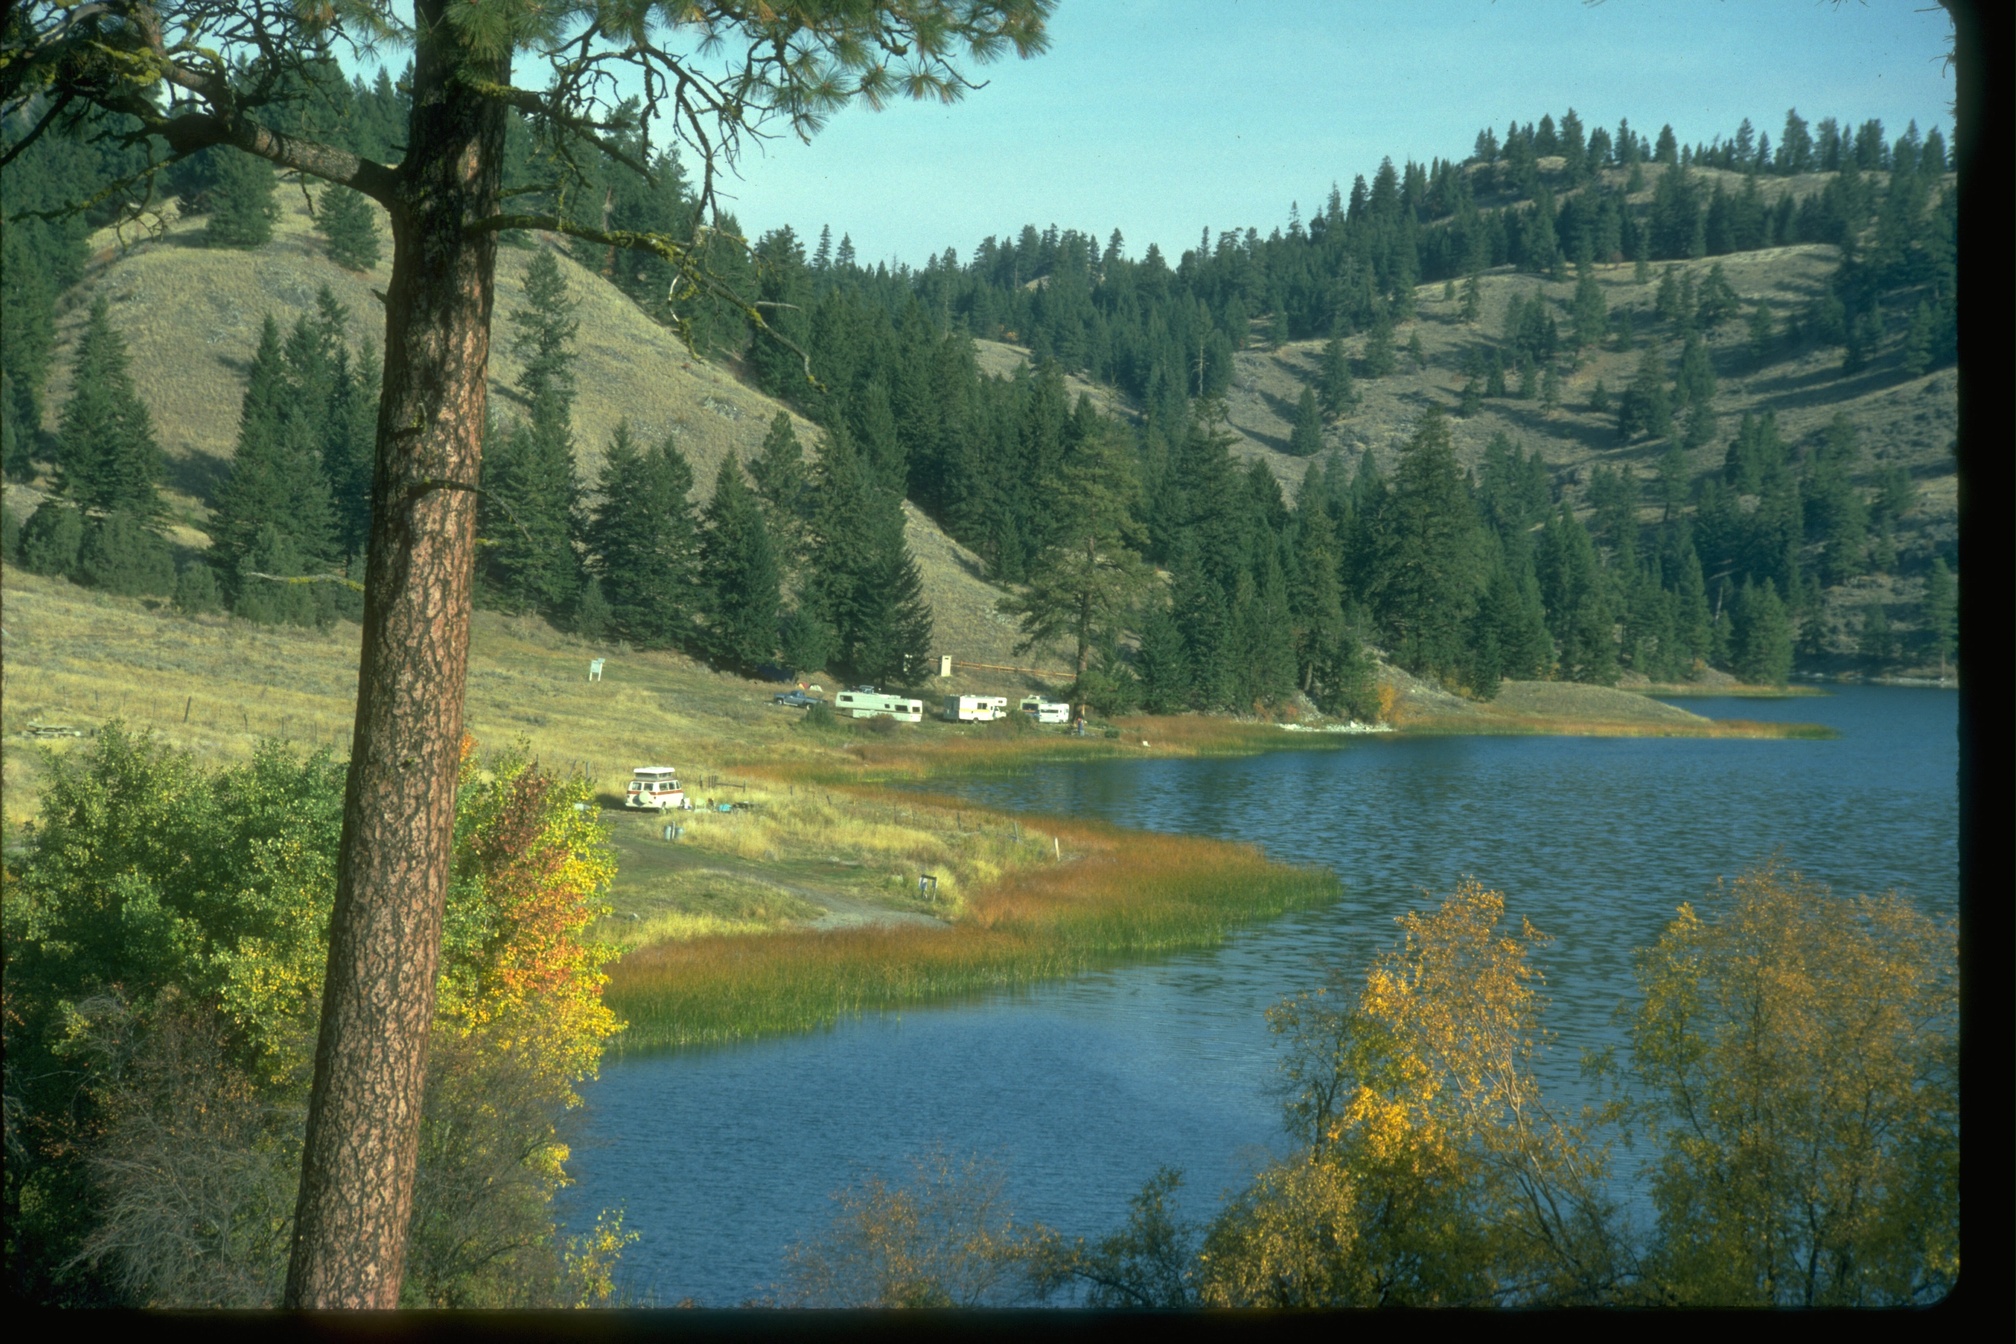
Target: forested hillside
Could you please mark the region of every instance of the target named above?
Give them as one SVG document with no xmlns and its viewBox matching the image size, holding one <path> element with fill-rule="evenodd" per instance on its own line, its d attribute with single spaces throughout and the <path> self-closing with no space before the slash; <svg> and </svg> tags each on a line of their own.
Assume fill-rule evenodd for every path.
<svg viewBox="0 0 2016 1344">
<path fill-rule="evenodd" d="M 725 218 L 707 246 L 725 292 L 753 298 L 781 340 L 753 330 L 747 309 L 683 285 L 664 262 L 551 236 L 505 258 L 484 491 L 482 601 L 746 669 L 773 662 L 895 682 L 920 676 L 933 651 L 1071 662 L 1085 696 L 1106 710 L 1252 709 L 1304 694 L 1330 714 L 1373 712 L 1372 654 L 1476 696 L 1509 678 L 1784 681 L 1794 668 L 1943 674 L 1954 652 L 1955 194 L 1941 134 L 1787 117 L 1776 144 L 1746 123 L 1708 146 L 1585 125 L 1572 113 L 1480 134 L 1468 157 L 1380 169 L 1271 229 L 1206 233 L 1178 259 L 1053 226 L 909 266 L 863 265 L 848 239 L 778 229 L 743 246 Z M 367 334 L 382 223 L 340 191 L 307 193 L 231 156 L 185 159 L 155 180 L 176 201 L 160 240 L 90 268 L 88 219 L 35 216 L 59 201 L 110 193 L 138 167 L 80 123 L 47 135 L 6 169 L 6 464 L 48 500 L 9 537 L 25 566 L 269 620 L 332 620 L 349 600 L 341 586 L 276 582 L 354 567 L 367 515 L 375 351 Z M 512 175 L 565 216 L 610 228 L 690 232 L 691 194 L 666 156 L 653 183 L 614 162 L 554 164 L 525 138 Z M 395 158 L 400 88 L 332 79 L 297 106 L 319 135 Z M 980 577 L 1009 594 L 998 615 Z M 952 562 L 919 567 L 920 544 Z"/>
</svg>

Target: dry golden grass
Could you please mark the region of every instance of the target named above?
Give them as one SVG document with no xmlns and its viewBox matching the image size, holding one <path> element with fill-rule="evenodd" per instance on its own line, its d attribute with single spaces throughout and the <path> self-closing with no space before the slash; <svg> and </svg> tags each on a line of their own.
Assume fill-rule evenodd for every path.
<svg viewBox="0 0 2016 1344">
<path fill-rule="evenodd" d="M 535 620 L 478 612 L 473 632 L 466 718 L 469 733 L 492 746 L 520 742 L 549 769 L 586 774 L 606 805 L 619 808 L 629 772 L 642 764 L 674 764 L 695 800 L 753 802 L 753 810 L 683 813 L 678 866 L 662 863 L 656 815 L 620 813 L 613 819 L 622 862 L 614 895 L 639 927 L 615 931 L 627 942 L 792 922 L 810 916 L 826 895 L 898 910 L 913 907 L 915 875 L 926 868 L 940 875 L 938 906 L 955 912 L 964 893 L 994 880 L 1034 848 L 1011 840 L 1014 823 L 961 807 L 936 808 L 914 799 L 800 782 L 816 776 L 837 782 L 864 778 L 854 748 L 955 746 L 970 727 L 930 723 L 884 738 L 849 720 L 830 733 L 807 732 L 798 712 L 770 705 L 775 686 L 715 672 L 673 653 L 608 653 L 602 682 L 585 680 L 592 649 Z M 113 597 L 10 569 L 5 576 L 4 714 L 0 715 L 6 818 L 16 824 L 34 815 L 45 747 L 25 736 L 31 722 L 90 728 L 116 716 L 210 762 L 245 758 L 263 738 L 278 738 L 347 755 L 355 691 L 357 626 L 340 623 L 328 631 L 255 625 L 223 617 L 188 618 L 151 601 Z M 732 865 L 734 881 L 766 887 L 777 899 L 769 909 L 716 902 L 723 878 L 675 870 L 699 860 Z"/>
<path fill-rule="evenodd" d="M 278 737 L 347 754 L 354 702 L 358 627 L 340 622 L 327 631 L 254 625 L 225 617 L 188 618 L 149 602 L 108 596 L 11 569 L 6 574 L 5 708 L 7 817 L 31 814 L 36 796 L 37 761 L 20 736 L 31 720 L 90 726 L 117 715 L 207 759 L 244 758 L 261 738 Z M 634 765 L 668 762 L 701 779 L 754 750 L 783 754 L 816 750 L 792 732 L 796 714 L 768 706 L 769 686 L 712 672 L 674 654 L 613 652 L 580 644 L 537 621 L 476 614 L 467 702 L 467 729 L 481 741 L 501 745 L 521 740 L 549 767 L 587 772 L 599 790 L 617 796 Z M 605 652 L 609 660 L 600 683 L 585 681 L 588 658 Z"/>
<path fill-rule="evenodd" d="M 1017 768 L 1033 759 L 1225 754 L 1314 744 L 1268 724 L 1198 716 L 1122 719 L 1115 735 L 1077 738 L 1016 725 L 925 724 L 882 733 L 847 720 L 820 731 L 767 702 L 773 687 L 711 672 L 673 654 L 612 655 L 601 683 L 584 680 L 589 649 L 535 621 L 478 613 L 472 643 L 467 722 L 473 735 L 494 745 L 520 741 L 548 767 L 584 772 L 612 807 L 632 766 L 674 763 L 697 803 L 726 800 L 755 806 L 666 817 L 622 811 L 609 819 L 621 861 L 612 899 L 619 916 L 599 931 L 627 951 L 614 970 L 610 1000 L 633 1024 L 623 1048 L 648 1049 L 813 1027 L 856 1012 L 1073 973 L 1093 965 L 1212 944 L 1236 927 L 1334 896 L 1335 875 L 1273 866 L 1252 848 L 1062 820 L 1002 816 L 955 801 L 880 787 L 877 782 Z M 31 721 L 88 725 L 119 716 L 207 759 L 245 757 L 263 736 L 343 749 L 354 695 L 356 627 L 321 632 L 185 616 L 10 570 L 5 577 L 5 793 L 10 822 L 33 815 L 40 756 L 21 735 Z M 1626 692 L 1545 686 L 1531 693 L 1638 712 L 1602 718 L 1510 714 L 1521 693 L 1515 683 L 1504 706 L 1445 720 L 1419 713 L 1421 731 L 1643 733 L 1734 736 L 1797 735 L 1797 725 L 1714 723 Z M 806 921 L 838 912 L 851 927 L 812 933 Z M 667 819 L 685 826 L 684 838 L 667 845 L 656 832 Z M 935 894 L 916 891 L 918 873 L 938 878 Z"/>
</svg>

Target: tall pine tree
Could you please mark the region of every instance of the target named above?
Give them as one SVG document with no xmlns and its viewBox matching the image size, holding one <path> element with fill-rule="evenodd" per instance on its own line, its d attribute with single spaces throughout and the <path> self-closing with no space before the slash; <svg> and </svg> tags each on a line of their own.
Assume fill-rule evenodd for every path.
<svg viewBox="0 0 2016 1344">
<path fill-rule="evenodd" d="M 1424 413 L 1402 453 L 1389 499 L 1375 524 L 1376 568 L 1368 588 L 1393 658 L 1409 671 L 1434 676 L 1457 675 L 1471 621 L 1488 577 L 1483 532 L 1466 480 L 1456 467 L 1447 421 L 1432 407 Z"/>
<path fill-rule="evenodd" d="M 95 299 L 76 349 L 71 394 L 60 419 L 57 447 L 57 492 L 88 514 L 125 513 L 150 522 L 161 513 L 156 486 L 162 461 L 149 416 L 133 385 L 124 340 L 111 325 L 108 304 L 102 294 Z"/>
<path fill-rule="evenodd" d="M 901 498 L 883 486 L 872 467 L 859 456 L 845 430 L 837 426 L 829 428 L 814 487 L 819 504 L 814 526 L 805 596 L 812 613 L 833 631 L 836 646 L 829 665 L 845 675 L 867 682 L 901 682 L 921 675 L 930 652 L 932 625 L 930 609 L 923 596 L 921 574 L 907 547 Z"/>
<path fill-rule="evenodd" d="M 333 525 L 329 485 L 320 461 L 315 437 L 322 421 L 306 384 L 317 380 L 316 342 L 305 318 L 296 327 L 295 338 L 283 346 L 277 322 L 267 316 L 241 403 L 238 435 L 231 469 L 212 504 L 211 551 L 233 610 L 261 620 L 310 620 L 316 607 L 305 585 L 279 585 L 300 592 L 270 593 L 278 580 L 316 572 L 331 553 Z"/>
<path fill-rule="evenodd" d="M 1043 511 L 1051 521 L 1046 543 L 1035 559 L 1025 591 L 1001 603 L 1002 612 L 1019 618 L 1021 636 L 1015 648 L 1021 654 L 1063 638 L 1073 650 L 1073 672 L 1080 683 L 1086 679 L 1094 649 L 1119 634 L 1119 628 L 1137 604 L 1152 573 L 1138 554 L 1148 537 L 1133 513 L 1140 494 L 1132 447 L 1124 427 L 1102 417 L 1069 448 L 1053 483 L 1042 495 Z"/>
<path fill-rule="evenodd" d="M 581 577 L 574 544 L 580 495 L 571 430 L 571 408 L 575 392 L 575 305 L 552 251 L 540 248 L 526 268 L 522 306 L 510 315 L 515 332 L 511 349 L 523 361 L 517 387 L 529 406 L 529 418 L 498 435 L 483 455 L 484 494 L 479 519 L 485 546 L 481 573 L 488 596 L 504 608 L 557 614 L 570 603 Z"/>
<path fill-rule="evenodd" d="M 626 421 L 618 423 L 598 480 L 599 500 L 584 531 L 589 557 L 616 632 L 635 644 L 649 648 L 692 647 L 697 590 L 695 522 L 689 497 L 693 482 L 691 467 L 670 437 L 648 450 L 637 449 Z"/>
<path fill-rule="evenodd" d="M 712 498 L 704 512 L 698 547 L 699 588 L 707 621 L 702 642 L 712 658 L 730 666 L 750 671 L 771 660 L 777 649 L 780 602 L 779 573 L 759 504 L 743 481 L 742 468 L 732 454 L 723 461 Z"/>
</svg>

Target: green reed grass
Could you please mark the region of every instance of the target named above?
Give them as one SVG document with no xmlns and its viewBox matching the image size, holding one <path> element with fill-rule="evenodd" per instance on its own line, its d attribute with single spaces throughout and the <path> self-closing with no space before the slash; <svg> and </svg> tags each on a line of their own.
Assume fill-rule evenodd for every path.
<svg viewBox="0 0 2016 1344">
<path fill-rule="evenodd" d="M 948 927 L 874 926 L 824 933 L 803 932 L 690 939 L 640 948 L 615 965 L 606 998 L 629 1027 L 615 1042 L 621 1051 L 647 1051 L 815 1029 L 859 1013 L 957 997 L 1055 978 L 1128 960 L 1217 945 L 1236 928 L 1336 899 L 1340 884 L 1330 871 L 1273 865 L 1252 847 L 1192 838 L 1135 833 L 1085 823 L 1048 820 L 1040 824 L 1056 835 L 1068 859 L 1023 869 L 967 899 L 965 911 Z"/>
</svg>

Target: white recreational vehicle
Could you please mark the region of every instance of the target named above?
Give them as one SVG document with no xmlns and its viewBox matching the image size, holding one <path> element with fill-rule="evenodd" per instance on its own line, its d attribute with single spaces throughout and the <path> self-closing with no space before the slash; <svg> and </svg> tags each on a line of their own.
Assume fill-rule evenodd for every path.
<svg viewBox="0 0 2016 1344">
<path fill-rule="evenodd" d="M 1071 718 L 1070 705 L 1066 702 L 1056 702 L 1048 701 L 1039 696 L 1030 696 L 1022 699 L 1018 707 L 1020 712 L 1031 715 L 1040 724 L 1068 724 Z"/>
<path fill-rule="evenodd" d="M 867 691 L 843 691 L 834 696 L 834 711 L 856 718 L 890 717 L 904 722 L 919 723 L 923 716 L 923 703 L 919 700 Z"/>
<path fill-rule="evenodd" d="M 647 766 L 636 768 L 627 786 L 625 803 L 626 807 L 662 810 L 684 810 L 688 806 L 685 794 L 676 777 L 676 768 L 668 766 Z"/>
<path fill-rule="evenodd" d="M 1005 718 L 1008 713 L 1008 701 L 1006 696 L 987 696 L 964 695 L 946 697 L 943 716 L 947 721 L 987 722 Z"/>
</svg>

